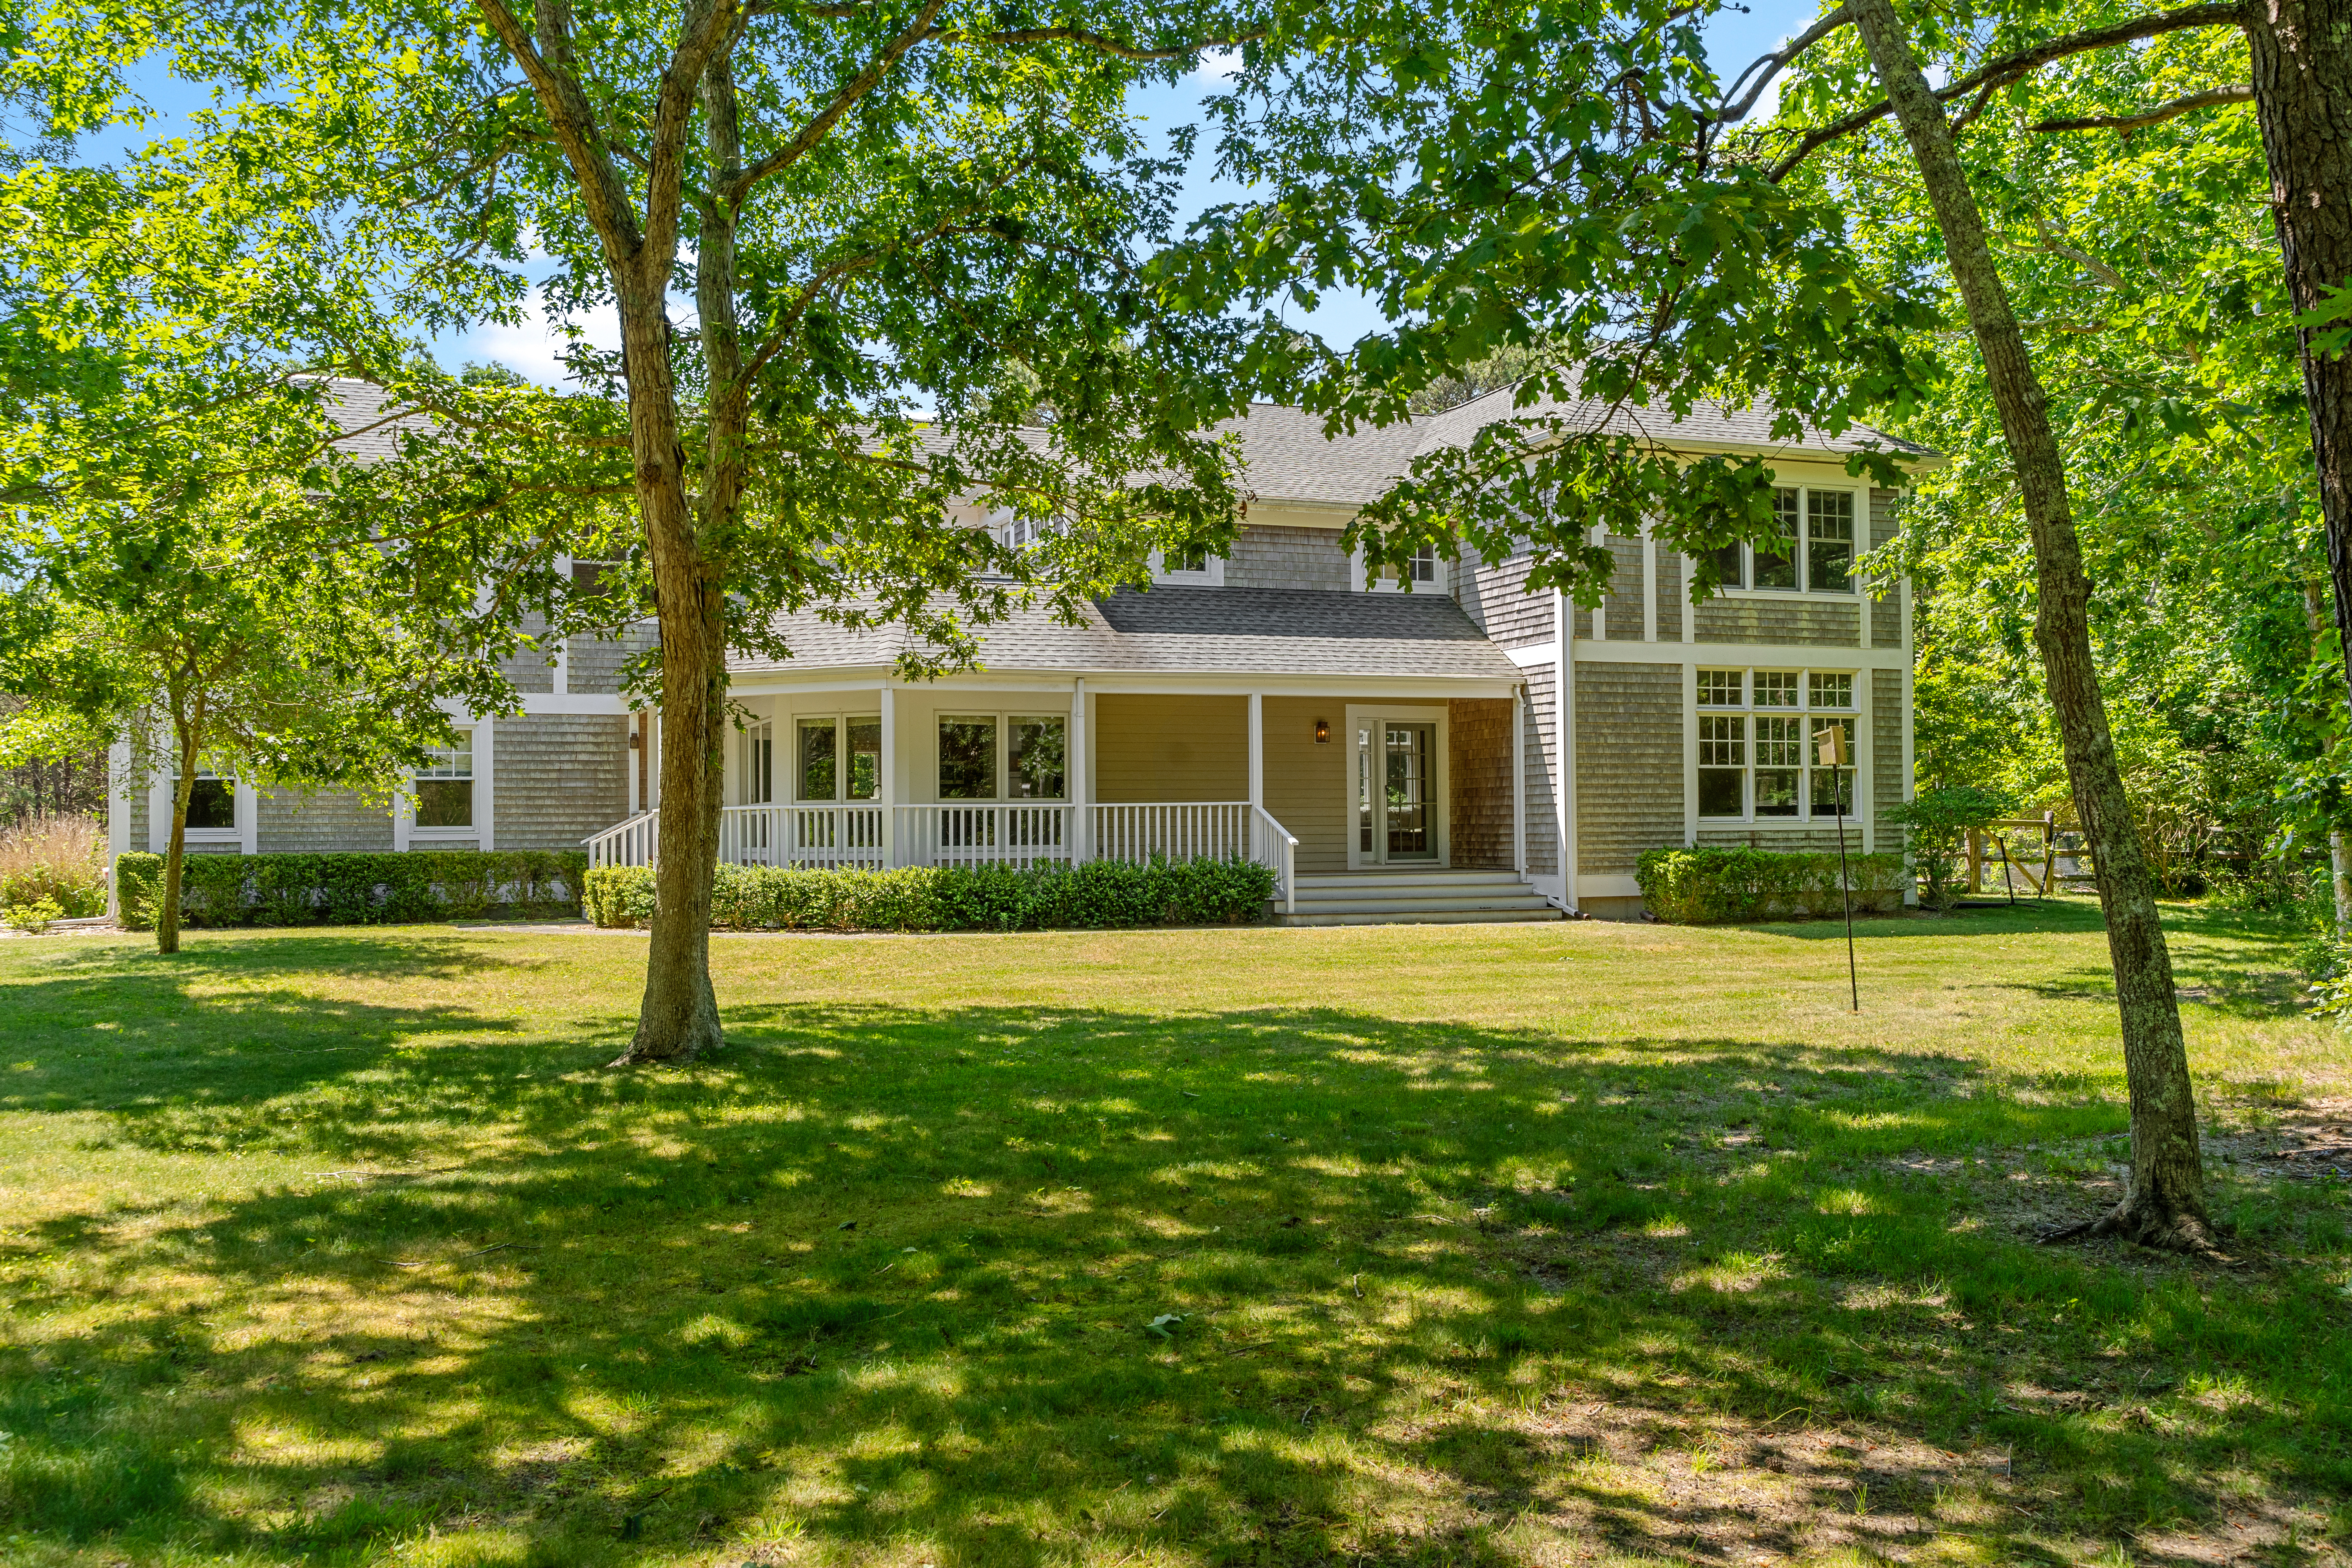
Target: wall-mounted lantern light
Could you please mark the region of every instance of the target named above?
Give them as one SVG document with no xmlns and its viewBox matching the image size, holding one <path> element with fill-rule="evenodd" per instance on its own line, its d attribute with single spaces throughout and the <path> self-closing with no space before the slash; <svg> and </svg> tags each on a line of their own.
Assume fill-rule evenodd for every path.
<svg viewBox="0 0 2352 1568">
<path fill-rule="evenodd" d="M 1316 743 L 1328 743 L 1330 739 L 1330 727 L 1328 719 L 1318 718 L 1314 723 L 1314 739 Z"/>
</svg>

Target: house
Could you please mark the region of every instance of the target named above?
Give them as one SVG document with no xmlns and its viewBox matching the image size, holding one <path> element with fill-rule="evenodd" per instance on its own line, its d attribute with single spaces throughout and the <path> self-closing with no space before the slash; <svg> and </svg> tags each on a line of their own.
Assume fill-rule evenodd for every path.
<svg viewBox="0 0 2352 1568">
<path fill-rule="evenodd" d="M 1030 611 L 983 629 L 982 668 L 920 685 L 893 679 L 903 627 L 852 632 L 804 615 L 787 622 L 791 660 L 738 659 L 730 693 L 751 718 L 729 752 L 721 854 L 730 862 L 858 867 L 1200 854 L 1252 856 L 1277 869 L 1279 914 L 1290 920 L 1556 918 L 1561 909 L 1623 918 L 1640 913 L 1635 861 L 1654 846 L 1713 843 L 1814 849 L 1892 847 L 1880 815 L 1912 789 L 1910 592 L 1904 581 L 1858 584 L 1853 556 L 1891 538 L 1894 494 L 1847 475 L 1844 458 L 1869 443 L 1918 464 L 1928 455 L 1871 430 L 1794 445 L 1770 439 L 1768 411 L 1697 410 L 1657 437 L 1675 451 L 1768 455 L 1790 547 L 1729 552 L 1721 595 L 1693 609 L 1685 595 L 1691 564 L 1647 536 L 1606 538 L 1617 568 L 1603 605 L 1591 612 L 1526 586 L 1527 559 L 1449 563 L 1425 553 L 1405 574 L 1372 580 L 1340 544 L 1343 528 L 1419 454 L 1513 414 L 1507 390 L 1406 425 L 1327 440 L 1318 416 L 1262 404 L 1241 424 L 1248 505 L 1228 555 L 1160 565 L 1152 588 L 1101 600 L 1076 627 Z M 659 721 L 619 694 L 619 669 L 652 627 L 624 642 L 583 639 L 512 662 L 521 714 L 474 720 L 387 813 L 339 792 L 272 795 L 232 779 L 201 780 L 187 837 L 192 849 L 255 851 L 587 847 L 599 864 L 646 864 L 656 852 Z M 169 778 L 116 799 L 114 848 L 162 847 Z M 1832 723 L 1848 731 L 1853 766 L 1825 769 L 1806 737 Z"/>
</svg>

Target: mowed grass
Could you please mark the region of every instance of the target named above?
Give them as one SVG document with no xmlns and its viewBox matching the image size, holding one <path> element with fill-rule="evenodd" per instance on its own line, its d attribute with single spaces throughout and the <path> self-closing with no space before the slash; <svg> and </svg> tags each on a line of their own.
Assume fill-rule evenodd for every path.
<svg viewBox="0 0 2352 1568">
<path fill-rule="evenodd" d="M 714 941 L 730 1050 L 684 1071 L 608 1071 L 633 1023 L 641 938 L 446 930 L 198 933 L 169 962 L 126 937 L 0 942 L 0 1560 L 12 1564 L 289 1563 L 437 1564 L 1195 1564 L 2321 1560 L 2352 1530 L 2352 1257 L 2346 1041 L 2297 1014 L 2284 939 L 2246 921 L 2181 908 L 2172 927 L 2220 1211 L 2238 1226 L 2235 1266 L 2031 1244 L 2035 1227 L 2113 1199 L 2126 1117 L 2096 910 L 2074 903 L 1860 925 L 1863 1012 L 1849 1015 L 1836 926 L 1707 931 L 1616 924 Z"/>
</svg>

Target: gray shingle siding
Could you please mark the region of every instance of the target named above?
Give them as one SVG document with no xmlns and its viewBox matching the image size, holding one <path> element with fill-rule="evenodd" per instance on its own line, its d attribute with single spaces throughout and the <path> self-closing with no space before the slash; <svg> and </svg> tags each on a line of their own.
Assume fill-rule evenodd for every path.
<svg viewBox="0 0 2352 1568">
<path fill-rule="evenodd" d="M 497 848 L 578 849 L 587 837 L 620 820 L 625 812 L 626 720 L 618 716 L 532 715 L 498 721 L 494 728 L 496 810 L 492 832 Z"/>
<path fill-rule="evenodd" d="M 394 847 L 393 824 L 388 801 L 369 805 L 354 791 L 341 789 L 303 790 L 257 791 L 256 849 L 260 853 L 321 853 L 389 851 Z"/>
<path fill-rule="evenodd" d="M 1527 591 L 1525 584 L 1532 556 L 1522 552 L 1496 564 L 1467 559 L 1459 565 L 1460 591 L 1457 595 L 1466 614 L 1494 641 L 1503 647 L 1520 647 L 1550 640 L 1555 634 L 1550 590 Z"/>
<path fill-rule="evenodd" d="M 1684 715 L 1680 665 L 1581 662 L 1575 665 L 1578 864 L 1580 875 L 1631 875 L 1643 850 L 1684 841 Z"/>
<path fill-rule="evenodd" d="M 1884 596 L 1874 596 L 1872 640 L 1874 647 L 1898 647 L 1901 644 L 1901 601 L 1907 589 L 1900 581 L 1889 584 Z M 1896 510 L 1897 492 L 1874 489 L 1870 496 L 1871 519 L 1870 538 L 1874 550 L 1894 539 L 1899 525 Z"/>
<path fill-rule="evenodd" d="M 1644 599 L 1643 541 L 1638 537 L 1625 538 L 1612 534 L 1603 541 L 1616 563 L 1605 607 L 1607 630 L 1610 640 L 1638 641 L 1642 639 Z"/>
<path fill-rule="evenodd" d="M 1794 827 L 1759 826 L 1747 827 L 1719 826 L 1701 827 L 1697 839 L 1702 847 L 1743 847 L 1786 853 L 1834 853 L 1838 847 L 1835 826 L 1826 825 Z M 1860 825 L 1849 824 L 1846 830 L 1849 853 L 1862 853 L 1863 841 Z"/>
<path fill-rule="evenodd" d="M 1223 581 L 1228 587 L 1322 590 L 1343 592 L 1360 585 L 1350 582 L 1350 556 L 1339 546 L 1339 533 L 1331 530 L 1276 525 L 1244 524 L 1238 531 L 1225 564 Z"/>
<path fill-rule="evenodd" d="M 553 650 L 542 652 L 526 644 L 510 656 L 499 661 L 498 668 L 520 692 L 544 694 L 553 691 Z M 545 631 L 544 618 L 535 616 L 524 617 L 522 628 L 528 635 Z"/>
<path fill-rule="evenodd" d="M 1882 814 L 1903 801 L 1902 752 L 1905 718 L 1901 705 L 1903 679 L 1900 670 L 1882 669 L 1872 672 L 1873 733 L 1872 740 L 1873 786 L 1871 794 L 1874 814 Z M 1895 825 L 1881 824 L 1875 833 L 1876 848 L 1888 851 L 1901 848 L 1908 831 Z"/>
<path fill-rule="evenodd" d="M 1853 648 L 1859 647 L 1859 606 L 1856 598 L 1822 595 L 1820 600 L 1761 599 L 1734 595 L 1717 596 L 1696 609 L 1697 640 L 1733 643 L 1812 643 Z"/>
<path fill-rule="evenodd" d="M 1662 641 L 1679 641 L 1682 636 L 1684 616 L 1687 609 L 1686 591 L 1683 575 L 1683 558 L 1679 552 L 1661 548 L 1658 556 L 1658 574 L 1657 637 Z"/>
<path fill-rule="evenodd" d="M 1557 799 L 1554 781 L 1557 763 L 1556 747 L 1555 680 L 1549 665 L 1529 668 L 1526 673 L 1529 699 L 1524 753 L 1528 868 L 1532 875 L 1557 876 L 1559 870 Z"/>
<path fill-rule="evenodd" d="M 651 623 L 629 628 L 617 639 L 581 637 L 571 638 L 567 667 L 567 688 L 572 694 L 616 695 L 621 689 L 620 672 L 627 660 L 657 644 L 657 632 Z"/>
</svg>

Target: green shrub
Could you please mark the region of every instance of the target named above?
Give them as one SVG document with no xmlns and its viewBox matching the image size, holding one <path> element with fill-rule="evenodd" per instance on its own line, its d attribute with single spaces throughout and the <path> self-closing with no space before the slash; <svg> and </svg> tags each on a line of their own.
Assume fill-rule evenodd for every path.
<svg viewBox="0 0 2352 1568">
<path fill-rule="evenodd" d="M 1785 853 L 1739 847 L 1673 847 L 1650 850 L 1640 858 L 1635 876 L 1649 911 L 1661 920 L 1681 923 L 1733 923 L 1779 916 L 1833 915 L 1843 911 L 1839 856 L 1834 853 Z M 1899 908 L 1908 878 L 1901 854 L 1881 853 L 1848 856 L 1855 910 L 1891 911 Z"/>
<path fill-rule="evenodd" d="M 1910 828 L 1911 852 L 1917 876 L 1926 883 L 1921 898 L 1933 909 L 1948 909 L 1959 896 L 1954 887 L 1965 860 L 1967 835 L 2008 814 L 2009 802 L 1990 792 L 1971 786 L 1944 786 L 1919 790 L 1912 800 L 1888 807 L 1881 813 L 1881 822 Z"/>
<path fill-rule="evenodd" d="M 586 857 L 582 851 L 448 851 L 343 854 L 187 855 L 183 861 L 182 921 L 188 927 L 397 923 L 478 917 L 489 913 L 577 913 Z M 140 852 L 117 858 L 116 880 L 122 922 L 132 929 L 153 929 L 165 858 Z"/>
<path fill-rule="evenodd" d="M 1272 870 L 1249 860 L 1202 858 L 1135 865 L 1109 860 L 1020 868 L 1000 866 L 913 868 L 879 872 L 720 866 L 714 880 L 712 925 L 730 930 L 915 931 L 1017 930 L 1242 922 L 1260 919 L 1275 888 Z M 645 868 L 602 868 L 586 873 L 583 901 L 589 917 L 602 927 L 633 927 L 649 923 L 655 909 L 655 874 Z"/>
<path fill-rule="evenodd" d="M 65 916 L 65 911 L 54 898 L 44 897 L 34 901 L 10 904 L 0 911 L 0 922 L 30 934 L 40 934 L 47 931 L 50 924 Z"/>
</svg>

